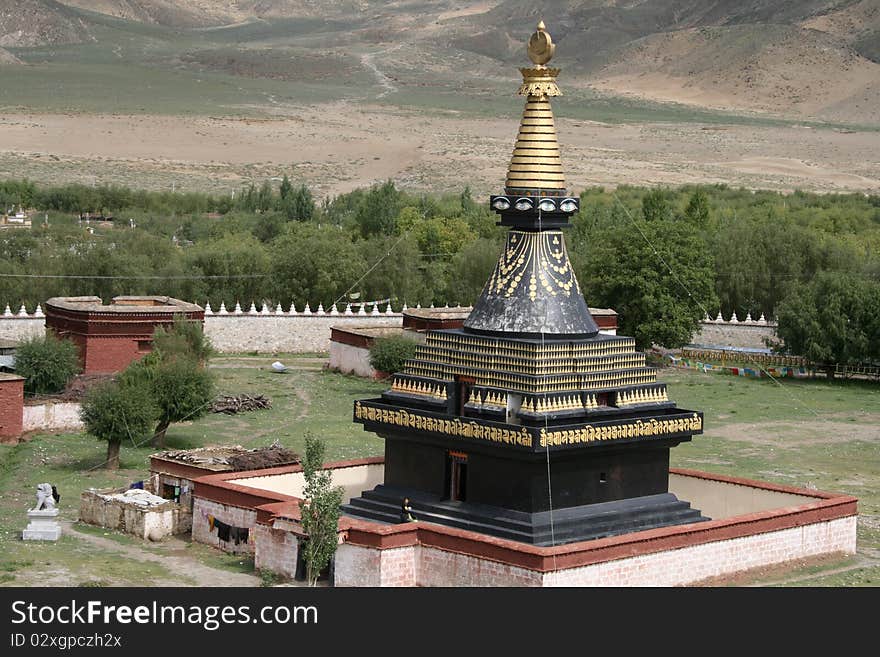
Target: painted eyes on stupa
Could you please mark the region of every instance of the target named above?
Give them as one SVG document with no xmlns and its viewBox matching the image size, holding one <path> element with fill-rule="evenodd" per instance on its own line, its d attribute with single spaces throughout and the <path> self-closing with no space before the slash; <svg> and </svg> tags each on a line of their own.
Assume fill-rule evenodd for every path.
<svg viewBox="0 0 880 657">
<path fill-rule="evenodd" d="M 543 199 L 538 205 L 539 209 L 544 212 L 552 212 L 556 210 L 556 206 L 555 202 L 550 199 Z"/>
<path fill-rule="evenodd" d="M 574 199 L 568 198 L 562 201 L 559 206 L 560 210 L 567 213 L 570 212 L 574 212 L 579 208 L 577 203 Z"/>
<path fill-rule="evenodd" d="M 507 210 L 511 205 L 508 199 L 503 197 L 499 197 L 494 200 L 492 204 L 492 207 L 497 210 L 502 211 Z"/>
<path fill-rule="evenodd" d="M 532 201 L 526 198 L 521 198 L 515 203 L 514 207 L 518 210 L 523 211 L 527 211 L 532 209 L 533 205 Z"/>
</svg>

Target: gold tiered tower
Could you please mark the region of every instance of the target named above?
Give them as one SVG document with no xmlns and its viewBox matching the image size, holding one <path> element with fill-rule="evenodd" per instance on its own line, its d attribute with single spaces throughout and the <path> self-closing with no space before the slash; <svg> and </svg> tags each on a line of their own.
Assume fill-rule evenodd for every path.
<svg viewBox="0 0 880 657">
<path fill-rule="evenodd" d="M 506 190 L 508 194 L 534 194 L 538 196 L 565 193 L 565 183 L 552 109 L 549 97 L 560 96 L 561 92 L 556 82 L 560 69 L 546 67 L 556 50 L 542 20 L 529 41 L 528 54 L 535 66 L 531 68 L 522 68 L 523 82 L 518 93 L 527 98 L 506 180 Z"/>
<path fill-rule="evenodd" d="M 408 497 L 419 519 L 540 545 L 586 539 L 663 526 L 704 520 L 700 512 L 668 491 L 670 449 L 702 431 L 702 413 L 677 408 L 630 337 L 601 334 L 590 313 L 567 256 L 562 229 L 579 207 L 578 198 L 567 196 L 549 97 L 561 95 L 555 80 L 560 70 L 546 67 L 556 49 L 542 22 L 529 41 L 529 55 L 535 67 L 522 69 L 523 83 L 519 91 L 527 99 L 503 195 L 492 196 L 489 204 L 509 231 L 504 251 L 462 329 L 432 330 L 380 398 L 356 401 L 353 420 L 385 439 L 385 482 L 342 507 L 346 515 L 398 523 L 401 500 Z"/>
</svg>

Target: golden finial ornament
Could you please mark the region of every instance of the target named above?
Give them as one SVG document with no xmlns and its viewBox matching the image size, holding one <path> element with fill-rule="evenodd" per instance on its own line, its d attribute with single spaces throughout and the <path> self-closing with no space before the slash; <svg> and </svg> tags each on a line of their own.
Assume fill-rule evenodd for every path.
<svg viewBox="0 0 880 657">
<path fill-rule="evenodd" d="M 546 31 L 544 22 L 540 21 L 537 26 L 536 30 L 531 36 L 528 43 L 528 53 L 529 57 L 533 63 L 539 66 L 546 65 L 553 57 L 555 50 L 555 46 L 550 35 Z"/>
</svg>

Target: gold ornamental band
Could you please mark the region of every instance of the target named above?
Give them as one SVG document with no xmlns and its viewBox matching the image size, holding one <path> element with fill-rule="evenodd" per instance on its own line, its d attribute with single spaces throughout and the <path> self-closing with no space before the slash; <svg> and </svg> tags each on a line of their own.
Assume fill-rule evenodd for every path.
<svg viewBox="0 0 880 657">
<path fill-rule="evenodd" d="M 519 181 L 530 180 L 539 181 L 542 183 L 549 183 L 564 182 L 564 176 L 560 174 L 526 172 L 510 171 L 508 173 L 507 180 L 512 181 Z"/>
<path fill-rule="evenodd" d="M 522 125 L 519 130 L 519 135 L 528 134 L 539 134 L 552 136 L 555 141 L 556 135 L 555 127 L 552 125 Z"/>
<path fill-rule="evenodd" d="M 514 157 L 521 156 L 528 156 L 549 157 L 558 159 L 560 157 L 560 153 L 558 146 L 555 148 L 546 148 L 536 147 L 532 148 L 528 147 L 518 147 L 514 149 L 513 154 Z"/>
<path fill-rule="evenodd" d="M 536 157 L 516 156 L 511 159 L 511 168 L 514 164 L 521 165 L 541 165 L 547 167 L 553 166 L 554 167 L 559 167 L 561 172 L 561 164 L 559 160 L 555 158 L 543 157 Z"/>
<path fill-rule="evenodd" d="M 524 132 L 520 132 L 517 137 L 517 141 L 514 147 L 522 147 L 525 143 L 540 142 L 549 145 L 558 143 L 556 137 L 555 133 L 537 133 L 539 134 Z"/>
<path fill-rule="evenodd" d="M 646 437 L 657 437 L 685 432 L 702 430 L 702 419 L 696 412 L 690 417 L 661 420 L 653 419 L 646 421 L 638 420 L 631 424 L 594 427 L 589 425 L 580 429 L 557 431 L 548 431 L 542 428 L 540 434 L 540 447 L 570 445 L 613 440 Z"/>
<path fill-rule="evenodd" d="M 532 447 L 532 434 L 524 427 L 516 431 L 504 428 L 487 426 L 474 422 L 463 421 L 459 418 L 451 419 L 435 418 L 399 409 L 382 409 L 363 406 L 359 401 L 355 403 L 355 418 L 378 423 L 439 433 L 454 436 L 527 447 Z"/>
<path fill-rule="evenodd" d="M 559 163 L 550 163 L 546 162 L 532 163 L 523 162 L 519 160 L 512 160 L 509 169 L 510 173 L 516 172 L 520 173 L 535 172 L 550 174 L 563 175 L 562 169 Z"/>
</svg>

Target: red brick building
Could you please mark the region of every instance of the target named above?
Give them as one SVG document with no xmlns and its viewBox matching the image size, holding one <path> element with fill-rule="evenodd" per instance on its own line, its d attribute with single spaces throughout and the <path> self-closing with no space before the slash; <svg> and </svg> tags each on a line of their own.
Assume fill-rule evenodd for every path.
<svg viewBox="0 0 880 657">
<path fill-rule="evenodd" d="M 153 334 L 158 326 L 171 327 L 176 316 L 183 316 L 190 321 L 204 322 L 204 311 L 200 306 L 164 296 L 121 296 L 113 298 L 111 305 L 105 305 L 99 297 L 54 297 L 46 302 L 46 328 L 54 331 L 58 336 L 72 340 L 78 347 L 84 374 L 114 373 L 120 371 L 152 350 Z"/>
<path fill-rule="evenodd" d="M 5 442 L 16 443 L 23 430 L 23 389 L 24 379 L 17 375 L 0 372 L 0 443 Z"/>
</svg>

